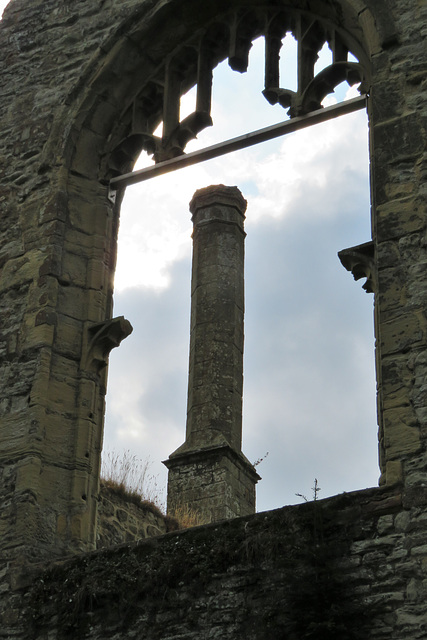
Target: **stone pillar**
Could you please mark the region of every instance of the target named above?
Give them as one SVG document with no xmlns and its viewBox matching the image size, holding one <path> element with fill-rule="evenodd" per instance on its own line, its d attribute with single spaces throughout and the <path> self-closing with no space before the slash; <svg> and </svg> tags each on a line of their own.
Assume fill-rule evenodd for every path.
<svg viewBox="0 0 427 640">
<path fill-rule="evenodd" d="M 193 224 L 193 255 L 191 301 L 191 326 L 186 441 L 165 463 L 169 470 L 168 487 L 168 510 L 171 514 L 180 508 L 198 512 L 204 521 L 208 522 L 255 513 L 255 484 L 260 479 L 254 468 L 241 452 L 242 429 L 244 285 L 244 218 L 246 202 L 237 188 L 219 185 L 197 190 L 190 204 Z"/>
</svg>

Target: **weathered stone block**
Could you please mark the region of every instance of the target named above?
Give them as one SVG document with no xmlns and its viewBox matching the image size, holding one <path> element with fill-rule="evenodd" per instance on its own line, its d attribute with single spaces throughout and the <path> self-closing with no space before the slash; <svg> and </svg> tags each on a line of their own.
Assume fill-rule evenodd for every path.
<svg viewBox="0 0 427 640">
<path fill-rule="evenodd" d="M 63 257 L 62 278 L 74 286 L 83 287 L 86 285 L 87 273 L 87 257 L 68 252 L 64 252 Z"/>
<path fill-rule="evenodd" d="M 408 293 L 406 287 L 406 275 L 402 268 L 384 268 L 378 275 L 378 301 L 382 312 L 386 319 L 388 313 L 401 309 L 403 305 L 407 302 Z"/>
<path fill-rule="evenodd" d="M 394 199 L 389 197 L 386 201 L 378 204 L 376 211 L 378 242 L 386 242 L 416 232 L 424 230 L 424 213 L 418 202 L 410 194 L 409 197 Z M 411 189 L 413 188 L 411 182 Z"/>
<path fill-rule="evenodd" d="M 389 460 L 386 465 L 386 482 L 388 486 L 391 486 L 401 484 L 403 481 L 403 469 L 402 464 L 400 460 Z"/>
<path fill-rule="evenodd" d="M 26 324 L 22 327 L 21 342 L 23 350 L 28 350 L 39 349 L 45 347 L 49 347 L 53 341 L 55 333 L 55 328 L 54 324 L 43 323 L 36 325 L 36 318 L 31 317 L 27 319 Z"/>
<path fill-rule="evenodd" d="M 27 282 L 32 282 L 45 258 L 39 251 L 34 250 L 24 257 L 19 257 L 9 260 L 4 266 L 0 274 L 0 293 L 2 294 L 7 291 L 18 287 Z"/>
<path fill-rule="evenodd" d="M 109 272 L 108 266 L 105 261 L 98 258 L 89 261 L 89 262 L 86 274 L 87 279 L 86 284 L 89 288 L 96 290 L 107 290 L 109 286 L 112 286 L 111 281 L 111 275 Z"/>
<path fill-rule="evenodd" d="M 388 457 L 391 460 L 416 453 L 421 450 L 421 444 L 419 428 L 410 407 L 404 407 L 384 411 L 384 439 Z"/>
<path fill-rule="evenodd" d="M 66 357 L 79 361 L 81 357 L 83 330 L 83 323 L 78 319 L 61 314 L 57 326 L 57 352 Z"/>
<path fill-rule="evenodd" d="M 425 323 L 417 314 L 408 314 L 406 315 L 400 315 L 392 319 L 382 323 L 381 332 L 381 342 L 382 352 L 384 356 L 395 353 L 404 352 L 412 346 L 422 344 L 425 337 Z"/>
<path fill-rule="evenodd" d="M 98 175 L 98 167 L 100 150 L 103 150 L 104 139 L 101 135 L 84 128 L 79 133 L 79 138 L 76 146 L 72 163 L 72 170 L 88 179 L 97 179 Z"/>
</svg>

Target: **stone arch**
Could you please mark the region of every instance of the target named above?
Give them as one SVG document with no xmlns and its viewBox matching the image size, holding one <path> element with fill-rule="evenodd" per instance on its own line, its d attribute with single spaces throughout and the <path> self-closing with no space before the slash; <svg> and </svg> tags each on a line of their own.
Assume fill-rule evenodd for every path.
<svg viewBox="0 0 427 640">
<path fill-rule="evenodd" d="M 40 14 L 52 35 L 45 48 L 50 53 L 60 46 L 61 34 L 55 31 L 56 3 L 71 31 L 64 48 L 76 60 L 66 68 L 59 94 L 47 92 L 44 105 L 40 94 L 56 82 L 52 68 L 36 76 L 34 89 L 25 84 L 18 90 L 17 106 L 21 95 L 50 112 L 38 129 L 31 128 L 34 148 L 31 180 L 22 187 L 18 177 L 8 204 L 11 226 L 18 220 L 25 242 L 6 256 L 4 275 L 26 289 L 19 320 L 24 336 L 18 346 L 9 346 L 8 359 L 21 362 L 25 355 L 29 381 L 24 393 L 19 391 L 19 418 L 7 418 L 5 430 L 11 474 L 15 477 L 10 496 L 18 514 L 16 530 L 22 549 L 35 548 L 34 555 L 93 548 L 107 361 L 109 350 L 131 331 L 125 319 L 112 319 L 112 279 L 120 197 L 114 207 L 105 197 L 110 176 L 131 167 L 141 148 L 141 140 L 129 134 L 129 108 L 142 84 L 186 39 L 230 9 L 230 1 L 199 3 L 194 0 L 152 2 L 99 2 L 98 14 L 76 14 L 67 4 L 48 1 Z M 399 163 L 418 162 L 422 129 L 416 103 L 399 91 L 403 77 L 395 70 L 395 83 L 390 82 L 390 49 L 396 57 L 398 41 L 388 2 L 368 0 L 317 0 L 301 2 L 273 0 L 270 4 L 276 9 L 309 11 L 345 31 L 369 63 L 372 72 L 370 113 L 373 198 L 373 231 L 376 253 L 394 248 L 399 234 L 420 233 L 421 216 L 412 215 L 409 230 L 398 217 L 398 210 L 419 212 L 419 199 L 406 197 L 398 172 L 394 151 L 387 144 L 392 131 L 400 150 Z M 423 329 L 419 327 L 419 303 L 410 297 L 404 325 L 377 308 L 377 364 L 380 393 L 380 434 L 386 424 L 381 466 L 388 483 L 402 480 L 402 461 L 422 451 L 417 417 L 402 363 L 392 356 L 412 351 L 417 355 L 424 351 Z M 35 19 L 13 0 L 1 29 L 6 39 L 23 18 Z M 393 400 L 396 381 L 404 380 L 405 392 L 397 397 L 393 413 L 384 418 L 384 398 Z M 152 101 L 150 126 L 161 120 L 159 99 L 153 86 L 147 99 Z M 36 61 L 18 45 L 9 55 L 20 64 L 30 61 L 34 72 Z M 236 0 L 231 4 L 236 11 L 250 10 L 257 16 L 258 0 Z M 78 50 L 78 25 L 90 32 L 89 54 Z M 386 275 L 378 281 L 379 293 L 392 306 Z M 189 76 L 184 75 L 183 86 L 194 84 L 196 70 L 189 54 Z M 111 155 L 126 140 L 125 154 L 111 165 Z M 420 86 L 420 72 L 413 67 L 410 86 Z M 59 491 L 52 483 L 52 478 L 61 478 Z M 404 446 L 401 442 L 400 423 L 404 425 Z M 387 221 L 392 218 L 398 221 L 391 230 Z M 17 423 L 23 434 L 16 442 Z M 22 134 L 19 145 L 23 146 L 27 139 Z M 16 109 L 15 124 L 22 112 Z M 58 52 L 60 64 L 67 65 Z"/>
<path fill-rule="evenodd" d="M 106 183 L 110 177 L 130 170 L 144 145 L 145 136 L 132 131 L 132 123 L 128 121 L 132 110 L 132 102 L 138 100 L 138 93 L 148 77 L 146 99 L 150 102 L 150 129 L 154 130 L 162 118 L 162 96 L 158 91 L 159 73 L 164 74 L 165 60 L 184 57 L 187 76 L 181 80 L 182 93 L 192 86 L 197 78 L 197 61 L 191 48 L 195 34 L 202 33 L 209 26 L 203 37 L 214 41 L 213 35 L 223 38 L 213 49 L 213 65 L 228 56 L 231 36 L 216 4 L 208 5 L 201 17 L 188 2 L 181 11 L 171 2 L 145 14 L 140 8 L 125 23 L 103 48 L 108 51 L 94 61 L 92 74 L 88 70 L 79 91 L 74 90 L 70 97 L 76 109 L 64 146 L 63 156 L 69 169 L 68 180 L 74 195 L 68 205 L 70 218 L 79 220 L 88 200 L 104 202 L 96 208 L 97 224 L 101 224 L 108 242 L 111 263 L 104 276 L 102 303 L 97 302 L 97 325 L 104 333 L 111 314 L 112 282 L 115 258 L 116 228 L 121 200 L 120 196 L 114 207 L 104 200 Z M 368 67 L 367 46 L 363 32 L 352 10 L 341 12 L 337 4 L 333 9 L 321 3 L 315 9 L 329 25 L 338 20 L 340 32 L 345 33 L 355 52 Z M 256 12 L 257 2 L 237 2 L 237 12 L 249 8 L 249 31 L 245 32 L 248 43 L 263 31 L 264 26 Z M 103 399 L 105 392 L 104 369 L 101 370 L 101 381 L 97 386 L 99 401 L 93 444 L 95 460 L 99 453 L 102 435 Z M 91 469 L 85 486 L 78 493 L 95 496 L 98 477 L 96 462 Z M 236 52 L 231 64 L 239 71 L 245 71 L 245 44 L 242 53 Z M 295 13 L 297 3 L 288 3 L 283 12 Z M 223 5 L 227 21 L 232 14 L 229 3 Z M 152 32 L 156 32 L 155 55 L 151 53 Z M 107 361 L 106 356 L 96 361 L 96 366 Z M 182 53 L 183 43 L 189 42 L 188 49 Z M 93 223 L 89 221 L 85 233 L 89 232 Z M 93 329 L 86 325 L 86 334 Z"/>
</svg>

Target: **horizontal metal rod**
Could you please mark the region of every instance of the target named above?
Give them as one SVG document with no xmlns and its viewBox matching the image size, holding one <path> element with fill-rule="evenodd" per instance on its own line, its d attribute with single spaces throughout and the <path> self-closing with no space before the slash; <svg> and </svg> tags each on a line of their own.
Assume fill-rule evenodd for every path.
<svg viewBox="0 0 427 640">
<path fill-rule="evenodd" d="M 261 143 L 334 118 L 366 108 L 367 96 L 360 96 L 326 108 L 314 111 L 306 115 L 297 117 L 205 148 L 167 160 L 143 169 L 112 178 L 110 182 L 110 191 L 113 192 L 120 188 L 126 187 L 178 169 L 186 167 Z"/>
</svg>

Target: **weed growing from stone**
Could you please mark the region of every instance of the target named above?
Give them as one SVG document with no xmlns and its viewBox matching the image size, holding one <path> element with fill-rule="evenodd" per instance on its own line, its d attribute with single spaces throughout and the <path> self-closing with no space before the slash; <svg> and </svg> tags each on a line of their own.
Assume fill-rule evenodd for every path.
<svg viewBox="0 0 427 640">
<path fill-rule="evenodd" d="M 131 453 L 128 449 L 121 452 L 106 451 L 102 453 L 101 476 L 101 483 L 105 486 L 116 491 L 134 502 L 140 503 L 144 502 L 151 503 L 157 507 L 163 513 L 165 513 L 164 500 L 161 495 L 157 482 L 157 478 L 149 472 L 152 463 L 149 458 L 144 460 Z"/>
<path fill-rule="evenodd" d="M 149 458 L 144 460 L 133 454 L 127 449 L 120 453 L 109 451 L 104 452 L 102 456 L 101 473 L 101 485 L 120 495 L 126 500 L 147 508 L 155 513 L 159 513 L 168 519 L 172 530 L 189 528 L 207 523 L 197 511 L 192 509 L 187 505 L 178 505 L 167 515 L 164 501 L 159 490 L 156 477 L 149 472 L 152 463 Z"/>
<path fill-rule="evenodd" d="M 169 510 L 169 515 L 176 520 L 179 524 L 179 528 L 182 529 L 209 524 L 205 516 L 205 519 L 197 510 L 191 509 L 188 505 L 180 504 Z"/>
<path fill-rule="evenodd" d="M 252 463 L 253 467 L 257 467 L 258 466 L 268 457 L 269 453 L 268 450 L 264 455 L 256 460 Z"/>
<path fill-rule="evenodd" d="M 314 481 L 314 486 L 312 487 L 313 497 L 313 501 L 316 502 L 319 498 L 319 494 L 321 490 L 320 486 L 319 488 L 317 477 Z M 300 493 L 298 493 L 294 494 L 298 497 L 302 498 L 305 502 L 309 502 L 309 500 L 305 495 Z"/>
</svg>

